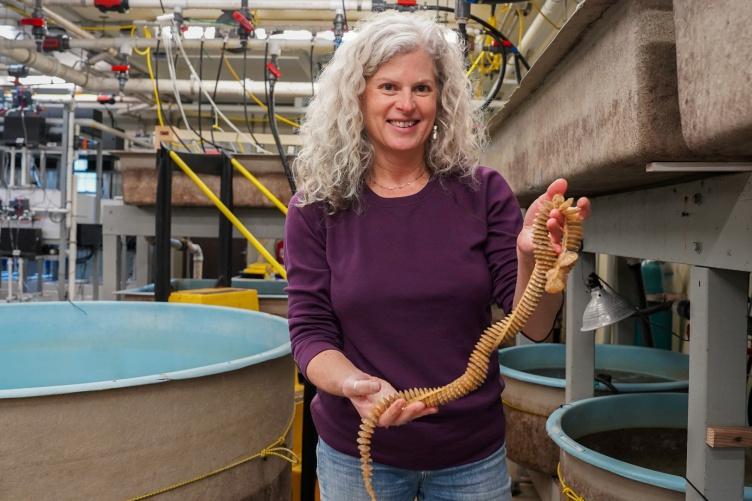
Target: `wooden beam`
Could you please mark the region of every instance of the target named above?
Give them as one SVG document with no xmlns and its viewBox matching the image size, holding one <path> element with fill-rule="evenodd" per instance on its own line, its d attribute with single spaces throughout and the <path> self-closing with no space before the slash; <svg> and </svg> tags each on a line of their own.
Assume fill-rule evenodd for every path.
<svg viewBox="0 0 752 501">
<path fill-rule="evenodd" d="M 712 448 L 739 448 L 752 447 L 752 427 L 734 426 L 715 426 L 713 427 L 708 427 L 706 431 L 706 444 Z"/>
<path fill-rule="evenodd" d="M 159 147 L 160 142 L 179 142 L 178 137 L 186 141 L 198 141 L 200 138 L 196 133 L 190 130 L 174 128 L 167 126 L 155 126 L 154 138 L 155 148 Z M 234 132 L 214 132 L 213 137 L 210 131 L 204 131 L 204 138 L 215 142 L 236 144 L 240 143 L 247 144 L 253 144 L 250 140 L 250 135 L 246 133 L 241 135 Z M 279 139 L 283 145 L 302 145 L 301 136 L 289 134 L 282 134 Z M 255 138 L 263 145 L 275 145 L 274 139 L 272 134 L 254 132 Z"/>
</svg>

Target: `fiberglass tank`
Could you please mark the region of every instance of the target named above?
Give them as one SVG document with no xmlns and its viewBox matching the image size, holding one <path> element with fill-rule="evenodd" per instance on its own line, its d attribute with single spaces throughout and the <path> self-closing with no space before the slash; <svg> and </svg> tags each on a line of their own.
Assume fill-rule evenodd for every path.
<svg viewBox="0 0 752 501">
<path fill-rule="evenodd" d="M 275 316 L 238 309 L 179 304 L 111 302 L 71 303 L 0 304 L 0 499 L 77 499 L 126 500 L 206 474 L 263 451 L 287 433 L 293 410 L 293 371 L 286 320 Z M 161 495 L 159 499 L 287 499 L 290 494 L 290 463 L 271 455 L 265 459 L 255 458 L 228 470 Z"/>
</svg>

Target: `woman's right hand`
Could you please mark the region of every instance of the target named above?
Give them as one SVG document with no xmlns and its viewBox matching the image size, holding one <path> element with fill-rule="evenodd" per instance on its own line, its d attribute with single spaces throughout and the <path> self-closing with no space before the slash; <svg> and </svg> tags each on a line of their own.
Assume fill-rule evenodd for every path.
<svg viewBox="0 0 752 501">
<path fill-rule="evenodd" d="M 382 379 L 364 374 L 359 376 L 353 376 L 346 378 L 342 384 L 342 393 L 349 398 L 361 417 L 369 417 L 374 408 L 383 398 L 396 392 L 392 385 Z M 427 407 L 423 402 L 416 402 L 406 405 L 405 399 L 400 398 L 391 404 L 389 408 L 383 412 L 378 421 L 378 426 L 387 428 L 391 426 L 399 426 L 421 417 L 437 413 L 439 408 L 433 407 Z"/>
</svg>

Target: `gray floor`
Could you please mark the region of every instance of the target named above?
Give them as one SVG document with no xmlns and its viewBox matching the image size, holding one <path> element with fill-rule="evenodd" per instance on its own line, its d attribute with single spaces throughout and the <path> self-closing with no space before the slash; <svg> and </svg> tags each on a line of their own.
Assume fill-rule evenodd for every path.
<svg viewBox="0 0 752 501">
<path fill-rule="evenodd" d="M 513 496 L 514 501 L 541 501 L 541 500 L 529 477 L 525 474 L 524 470 L 519 468 L 514 462 L 508 460 L 508 468 L 514 484 L 519 489 L 519 493 Z"/>
</svg>

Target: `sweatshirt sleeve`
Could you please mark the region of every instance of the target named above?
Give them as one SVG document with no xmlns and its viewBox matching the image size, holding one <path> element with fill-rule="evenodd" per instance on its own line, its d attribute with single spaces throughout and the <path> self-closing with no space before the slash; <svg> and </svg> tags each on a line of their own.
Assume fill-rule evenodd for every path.
<svg viewBox="0 0 752 501">
<path fill-rule="evenodd" d="M 320 352 L 332 349 L 342 351 L 342 339 L 339 323 L 333 310 L 330 295 L 330 270 L 326 255 L 326 232 L 321 207 L 315 204 L 302 207 L 296 207 L 294 198 L 289 207 L 285 225 L 285 261 L 288 283 L 288 321 L 293 357 L 305 377 L 309 362 Z"/>
<path fill-rule="evenodd" d="M 483 169 L 482 176 L 485 177 L 487 221 L 488 230 L 485 250 L 491 273 L 493 284 L 493 298 L 495 303 L 503 308 L 506 313 L 511 312 L 516 284 L 517 268 L 516 242 L 523 225 L 521 210 L 514 194 L 504 178 L 497 172 L 491 169 Z"/>
</svg>

